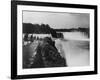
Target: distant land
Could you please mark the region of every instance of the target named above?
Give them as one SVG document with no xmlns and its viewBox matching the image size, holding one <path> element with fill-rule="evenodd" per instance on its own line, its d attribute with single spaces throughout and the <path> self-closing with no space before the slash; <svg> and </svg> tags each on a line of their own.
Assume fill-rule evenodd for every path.
<svg viewBox="0 0 100 80">
<path fill-rule="evenodd" d="M 89 37 L 90 34 L 88 33 L 90 32 L 89 28 L 84 28 L 78 27 L 80 28 L 76 28 L 66 29 L 53 29 L 57 32 L 81 32 Z"/>
<path fill-rule="evenodd" d="M 51 34 L 55 37 L 57 37 L 57 35 L 58 35 L 62 36 L 61 32 L 81 32 L 87 36 L 89 37 L 89 28 L 83 28 L 79 27 L 77 28 L 63 29 L 54 29 L 49 26 L 49 24 L 40 24 L 42 25 L 37 24 L 25 23 L 23 23 L 23 33 L 30 33 L 43 34 Z"/>
</svg>

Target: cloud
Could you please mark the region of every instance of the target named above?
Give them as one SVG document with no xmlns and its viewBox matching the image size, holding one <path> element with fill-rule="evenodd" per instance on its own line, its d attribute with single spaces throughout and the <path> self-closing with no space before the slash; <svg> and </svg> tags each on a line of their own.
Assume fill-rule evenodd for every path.
<svg viewBox="0 0 100 80">
<path fill-rule="evenodd" d="M 85 27 L 89 27 L 89 14 L 83 13 L 64 13 L 50 12 L 43 12 L 29 11 L 31 12 L 27 11 L 23 11 L 23 22 L 25 23 L 29 23 L 36 24 L 34 23 L 42 24 L 40 23 L 48 24 L 53 28 L 58 28 L 56 29 L 63 28 L 70 28 Z"/>
</svg>

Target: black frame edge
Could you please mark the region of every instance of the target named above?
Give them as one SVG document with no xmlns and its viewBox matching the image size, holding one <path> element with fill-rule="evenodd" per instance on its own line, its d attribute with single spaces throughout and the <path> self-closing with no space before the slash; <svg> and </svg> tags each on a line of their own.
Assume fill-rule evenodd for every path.
<svg viewBox="0 0 100 80">
<path fill-rule="evenodd" d="M 93 71 L 86 71 L 82 72 L 76 72 L 62 73 L 56 73 L 44 74 L 30 75 L 19 75 L 15 78 L 18 79 L 23 79 L 36 78 L 43 78 L 54 77 L 58 77 L 71 76 L 81 76 L 88 75 L 92 75 L 97 74 Z"/>
<path fill-rule="evenodd" d="M 17 75 L 17 4 L 13 1 L 11 1 L 11 79 L 15 79 Z"/>
<path fill-rule="evenodd" d="M 97 65 L 98 61 L 98 19 L 97 21 L 98 17 L 98 6 L 95 6 L 94 9 L 94 28 L 95 26 L 94 31 L 94 45 L 95 43 L 94 48 L 94 53 L 95 53 L 94 58 L 95 70 L 94 71 L 97 75 L 98 73 L 98 63 Z"/>
<path fill-rule="evenodd" d="M 67 7 L 74 8 L 72 7 L 77 8 L 87 8 L 88 6 L 88 9 L 95 9 L 93 8 L 97 6 L 96 5 L 92 5 L 80 4 L 75 4 L 65 3 L 61 3 L 47 2 L 42 2 L 38 1 L 40 2 L 34 1 L 19 1 L 15 0 L 16 4 L 21 5 L 34 5 L 35 6 L 36 5 L 41 6 L 45 6 L 58 7 L 66 7 L 67 4 Z"/>
</svg>

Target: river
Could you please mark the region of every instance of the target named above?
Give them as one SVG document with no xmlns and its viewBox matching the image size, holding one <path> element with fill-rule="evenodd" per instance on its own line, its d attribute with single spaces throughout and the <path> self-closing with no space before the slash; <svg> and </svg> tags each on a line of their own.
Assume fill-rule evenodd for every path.
<svg viewBox="0 0 100 80">
<path fill-rule="evenodd" d="M 56 45 L 59 49 L 59 46 L 61 48 L 62 46 L 63 52 L 63 56 L 64 56 L 66 60 L 66 64 L 67 63 L 69 67 L 72 66 L 88 66 L 90 62 L 90 58 L 89 47 L 89 38 L 88 38 L 84 35 L 78 32 L 67 32 L 62 34 L 64 34 L 64 39 L 60 40 L 58 38 L 58 42 L 56 39 Z"/>
</svg>

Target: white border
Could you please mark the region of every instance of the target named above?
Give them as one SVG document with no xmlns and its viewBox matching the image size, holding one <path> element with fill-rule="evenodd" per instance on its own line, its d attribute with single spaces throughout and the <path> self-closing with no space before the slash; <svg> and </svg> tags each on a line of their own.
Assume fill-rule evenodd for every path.
<svg viewBox="0 0 100 80">
<path fill-rule="evenodd" d="M 34 74 L 41 74 L 50 73 L 54 73 L 69 72 L 74 72 L 89 71 L 94 71 L 94 10 L 90 9 L 85 9 L 69 8 L 65 8 L 51 7 L 35 6 L 27 6 L 17 5 L 17 35 L 18 33 L 17 38 L 17 44 L 18 42 L 17 51 L 18 49 L 17 57 L 17 75 L 21 75 Z M 23 69 L 22 66 L 22 10 L 31 10 L 42 11 L 46 11 L 61 12 L 69 12 L 73 13 L 71 12 L 76 13 L 89 13 L 90 15 L 90 66 L 78 67 L 68 67 L 52 68 L 47 68 L 43 69 L 45 68 L 33 69 Z"/>
</svg>

